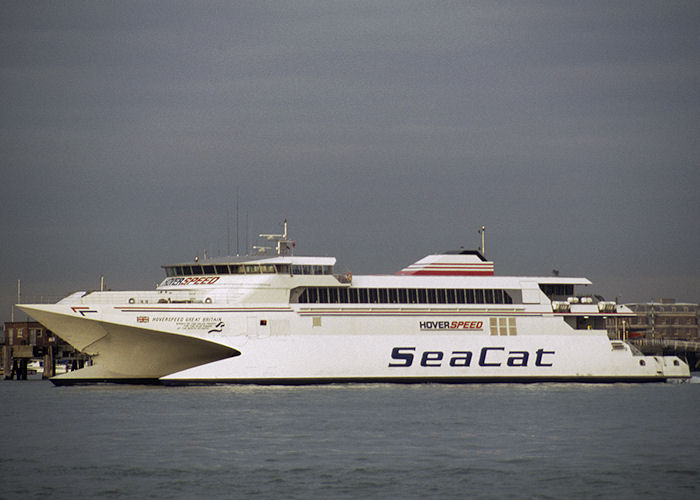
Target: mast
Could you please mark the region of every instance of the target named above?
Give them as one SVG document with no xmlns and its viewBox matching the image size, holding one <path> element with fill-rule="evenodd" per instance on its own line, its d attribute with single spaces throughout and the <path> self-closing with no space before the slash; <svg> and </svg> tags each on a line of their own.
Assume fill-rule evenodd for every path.
<svg viewBox="0 0 700 500">
<path fill-rule="evenodd" d="M 481 245 L 480 249 L 482 254 L 485 258 L 486 254 L 485 249 L 485 225 L 482 225 L 480 230 L 478 231 L 481 235 Z"/>
<path fill-rule="evenodd" d="M 288 239 L 288 224 L 285 218 L 283 225 L 283 234 L 259 234 L 259 237 L 267 239 L 269 241 L 276 241 L 276 251 L 277 255 L 286 255 L 292 252 L 293 247 L 295 246 L 295 242 Z M 263 253 L 267 250 L 270 250 L 270 247 L 256 246 L 253 248 Z"/>
</svg>

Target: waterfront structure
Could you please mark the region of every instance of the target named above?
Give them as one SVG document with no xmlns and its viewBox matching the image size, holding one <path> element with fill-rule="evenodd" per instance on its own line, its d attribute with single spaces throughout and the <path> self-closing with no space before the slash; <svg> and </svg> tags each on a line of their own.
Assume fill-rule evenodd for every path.
<svg viewBox="0 0 700 500">
<path fill-rule="evenodd" d="M 52 378 L 56 385 L 96 382 L 112 382 L 184 384 L 215 383 L 300 384 L 338 382 L 410 382 L 655 381 L 689 377 L 688 365 L 675 356 L 644 356 L 624 340 L 608 339 L 606 320 L 634 316 L 630 309 L 574 289 L 592 284 L 586 278 L 494 276 L 494 264 L 477 251 L 458 251 L 430 255 L 391 275 L 354 276 L 334 274 L 335 257 L 294 256 L 285 223 L 284 234 L 263 236 L 276 243 L 276 252 L 236 258 L 198 260 L 163 266 L 167 275 L 155 291 L 77 292 L 54 304 L 23 304 L 18 306 L 82 351 L 95 357 L 92 366 Z"/>
<path fill-rule="evenodd" d="M 84 365 L 88 357 L 78 352 L 75 348 L 54 334 L 41 323 L 34 321 L 11 321 L 5 322 L 0 339 L 2 358 L 2 369 L 3 377 L 7 379 L 15 375 L 19 378 L 26 378 L 27 368 L 32 359 L 37 361 L 36 366 L 40 366 L 43 373 L 48 377 L 53 376 L 56 371 L 55 363 L 59 359 L 63 365 L 68 364 L 76 367 Z"/>
<path fill-rule="evenodd" d="M 632 336 L 642 335 L 647 338 L 660 339 L 696 341 L 700 340 L 700 332 L 699 328 L 700 306 L 695 303 L 684 303 L 678 302 L 674 299 L 662 299 L 645 303 L 636 303 L 624 304 L 635 314 L 628 319 L 628 328 Z"/>
<path fill-rule="evenodd" d="M 52 346 L 56 349 L 56 356 L 63 358 L 71 358 L 77 355 L 75 348 L 56 335 L 50 330 L 40 323 L 36 321 L 12 321 L 4 323 L 4 334 L 0 341 L 0 345 L 7 346 L 29 346 L 40 355 Z"/>
</svg>

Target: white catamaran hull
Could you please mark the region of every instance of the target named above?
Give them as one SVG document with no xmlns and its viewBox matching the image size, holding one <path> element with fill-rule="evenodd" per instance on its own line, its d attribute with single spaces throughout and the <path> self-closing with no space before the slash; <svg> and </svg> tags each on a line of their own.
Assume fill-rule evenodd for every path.
<svg viewBox="0 0 700 500">
<path fill-rule="evenodd" d="M 607 327 L 624 339 L 624 322 L 633 314 L 629 309 L 596 296 L 574 294 L 574 287 L 591 284 L 586 278 L 494 276 L 494 265 L 478 252 L 466 250 L 429 255 L 392 275 L 356 276 L 334 274 L 335 257 L 289 256 L 295 243 L 287 239 L 286 221 L 284 233 L 259 235 L 276 243 L 278 253 L 187 262 L 163 266 L 167 277 L 154 291 L 104 292 L 77 292 L 52 305 L 19 305 L 50 330 L 92 358 L 92 366 L 52 378 L 57 385 L 94 382 L 219 383 L 297 384 L 343 382 L 586 381 L 658 381 L 689 377 L 688 365 L 674 356 L 643 356 L 623 340 L 609 340 Z"/>
<path fill-rule="evenodd" d="M 297 384 L 341 382 L 442 382 L 571 381 L 590 382 L 613 381 L 660 381 L 688 376 L 687 365 L 676 357 L 637 356 L 627 343 L 609 340 L 605 331 L 570 329 L 561 333 L 561 317 L 518 317 L 516 335 L 491 335 L 488 326 L 491 318 L 514 317 L 514 312 L 455 313 L 447 310 L 417 311 L 413 314 L 362 310 L 335 311 L 307 310 L 264 306 L 228 313 L 224 308 L 200 306 L 196 308 L 159 307 L 117 308 L 92 307 L 88 309 L 61 305 L 45 306 L 23 306 L 24 310 L 76 347 L 93 356 L 94 366 L 52 378 L 57 385 L 93 382 L 160 382 L 168 384 L 226 383 Z"/>
</svg>

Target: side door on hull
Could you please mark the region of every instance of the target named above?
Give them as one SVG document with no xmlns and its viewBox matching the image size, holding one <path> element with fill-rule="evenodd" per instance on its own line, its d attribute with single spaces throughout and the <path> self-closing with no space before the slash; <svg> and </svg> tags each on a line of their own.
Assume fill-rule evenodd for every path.
<svg viewBox="0 0 700 500">
<path fill-rule="evenodd" d="M 247 330 L 248 336 L 252 337 L 263 338 L 270 336 L 270 326 L 269 322 L 266 318 L 262 318 L 258 316 L 247 316 Z"/>
</svg>

